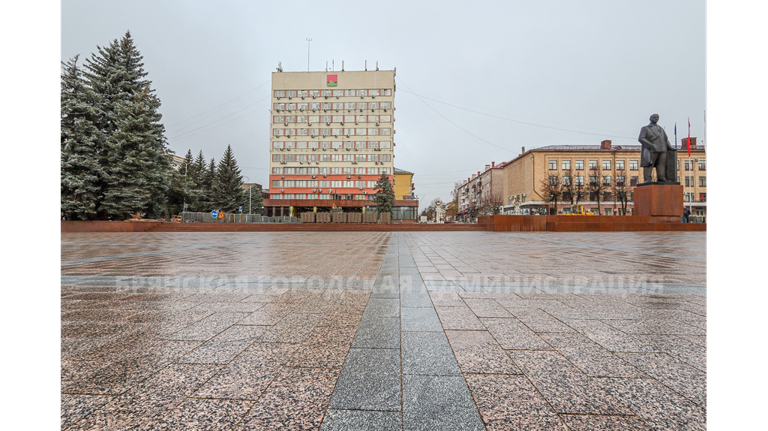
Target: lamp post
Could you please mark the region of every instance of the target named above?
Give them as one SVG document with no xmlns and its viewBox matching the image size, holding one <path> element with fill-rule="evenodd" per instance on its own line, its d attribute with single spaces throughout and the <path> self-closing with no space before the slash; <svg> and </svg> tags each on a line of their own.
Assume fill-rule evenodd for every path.
<svg viewBox="0 0 768 431">
<path fill-rule="evenodd" d="M 251 214 L 251 191 L 252 185 L 248 187 L 249 193 L 249 209 L 248 214 Z M 249 183 L 249 177 L 245 176 L 244 177 L 247 183 Z"/>
</svg>

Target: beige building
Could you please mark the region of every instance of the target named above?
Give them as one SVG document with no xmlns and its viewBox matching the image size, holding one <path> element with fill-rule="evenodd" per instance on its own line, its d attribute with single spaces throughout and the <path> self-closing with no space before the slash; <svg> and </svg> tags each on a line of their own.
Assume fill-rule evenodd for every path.
<svg viewBox="0 0 768 431">
<path fill-rule="evenodd" d="M 489 165 L 485 165 L 484 171 L 480 171 L 463 181 L 462 185 L 458 188 L 458 205 L 457 218 L 464 220 L 469 220 L 474 218 L 478 215 L 492 212 L 492 206 L 500 206 L 504 204 L 503 196 L 504 188 L 504 173 L 503 171 L 504 163 L 497 164 L 493 162 Z"/>
<path fill-rule="evenodd" d="M 381 174 L 389 176 L 392 182 L 394 173 L 394 117 L 395 71 L 370 71 L 296 72 L 274 72 L 272 80 L 269 200 L 264 204 L 275 214 L 274 208 L 281 208 L 279 212 L 286 215 L 298 208 L 338 207 L 347 210 L 358 210 L 372 204 L 375 185 Z"/>
<path fill-rule="evenodd" d="M 583 194 L 578 202 L 597 214 L 598 208 L 596 196 L 590 194 L 587 187 L 590 181 L 599 181 L 605 185 L 600 204 L 600 215 L 619 215 L 621 204 L 616 198 L 616 186 L 628 188 L 630 200 L 626 214 L 633 214 L 632 190 L 639 183 L 643 183 L 643 175 L 640 163 L 640 145 L 626 145 L 614 146 L 607 140 L 598 145 L 562 145 L 548 146 L 525 151 L 516 158 L 505 164 L 503 168 L 504 177 L 503 181 L 504 213 L 509 214 L 515 210 L 515 201 L 519 201 L 519 210 L 524 214 L 545 214 L 552 205 L 546 199 L 542 182 L 556 179 L 563 184 L 570 182 L 583 185 Z M 691 158 L 685 148 L 678 149 L 677 177 L 685 191 L 685 206 L 691 206 L 691 215 L 706 216 L 706 153 L 704 147 L 697 147 L 695 138 L 691 138 Z M 557 205 L 557 214 L 566 214 L 570 212 L 571 197 L 566 194 Z"/>
</svg>

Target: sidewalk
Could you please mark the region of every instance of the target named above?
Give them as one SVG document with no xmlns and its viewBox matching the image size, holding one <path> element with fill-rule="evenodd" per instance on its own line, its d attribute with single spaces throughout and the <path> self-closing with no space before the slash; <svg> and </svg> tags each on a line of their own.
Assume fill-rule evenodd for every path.
<svg viewBox="0 0 768 431">
<path fill-rule="evenodd" d="M 706 429 L 706 232 L 653 233 L 328 232 L 243 233 L 148 233 L 62 234 L 62 429 L 543 429 Z"/>
</svg>

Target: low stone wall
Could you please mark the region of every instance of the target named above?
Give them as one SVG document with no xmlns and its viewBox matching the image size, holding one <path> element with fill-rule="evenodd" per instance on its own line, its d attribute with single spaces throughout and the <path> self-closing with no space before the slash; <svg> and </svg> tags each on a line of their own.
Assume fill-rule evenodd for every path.
<svg viewBox="0 0 768 431">
<path fill-rule="evenodd" d="M 526 231 L 575 232 L 602 232 L 625 231 L 706 231 L 706 224 L 694 223 L 683 224 L 678 220 L 674 222 L 660 222 L 658 218 L 650 216 L 570 216 L 566 215 L 550 216 L 508 215 L 499 215 L 495 216 L 482 216 L 478 218 L 478 225 L 483 226 L 486 230 L 495 232 Z"/>
<path fill-rule="evenodd" d="M 312 223 L 183 223 L 159 222 L 98 222 L 61 221 L 61 229 L 62 233 L 144 232 L 273 232 L 296 231 L 375 231 L 386 232 L 409 231 L 484 231 L 485 227 L 475 224 L 447 224 L 353 223 L 330 223 L 330 213 L 317 213 L 318 220 L 324 215 L 328 216 L 328 222 Z"/>
</svg>

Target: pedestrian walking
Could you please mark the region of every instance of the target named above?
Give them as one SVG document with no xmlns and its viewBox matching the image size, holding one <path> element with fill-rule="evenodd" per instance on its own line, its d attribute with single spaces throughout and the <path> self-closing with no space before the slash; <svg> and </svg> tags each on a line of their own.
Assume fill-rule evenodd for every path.
<svg viewBox="0 0 768 431">
<path fill-rule="evenodd" d="M 691 214 L 689 206 L 684 208 L 683 221 L 685 223 L 689 223 L 690 214 Z"/>
</svg>

